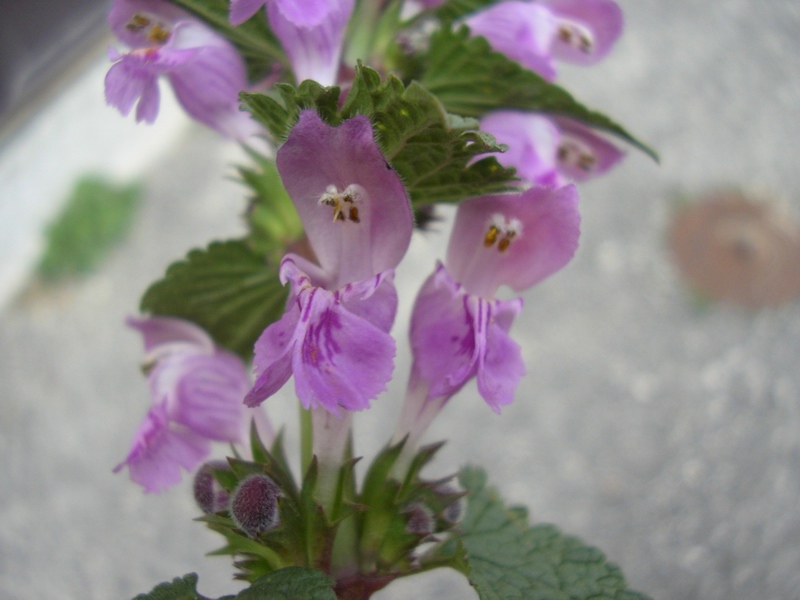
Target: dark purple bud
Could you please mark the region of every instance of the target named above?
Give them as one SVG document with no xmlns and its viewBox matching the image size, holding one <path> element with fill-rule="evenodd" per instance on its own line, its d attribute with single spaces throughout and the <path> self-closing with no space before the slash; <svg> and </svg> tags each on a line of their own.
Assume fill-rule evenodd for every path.
<svg viewBox="0 0 800 600">
<path fill-rule="evenodd" d="M 444 498 L 449 497 L 454 497 L 453 501 L 445 507 L 441 514 L 442 518 L 448 523 L 452 525 L 458 523 L 463 516 L 465 505 L 465 500 L 462 493 L 452 485 L 446 484 L 436 486 L 436 492 Z"/>
<path fill-rule="evenodd" d="M 275 527 L 279 522 L 278 499 L 282 494 L 278 485 L 268 475 L 258 474 L 253 474 L 242 480 L 232 494 L 230 502 L 230 514 L 237 527 L 246 533 L 249 537 L 254 537 Z"/>
<path fill-rule="evenodd" d="M 428 507 L 420 503 L 413 503 L 407 507 L 403 512 L 407 515 L 406 528 L 409 533 L 422 536 L 429 535 L 433 533 L 435 526 L 435 521 L 433 513 Z"/>
<path fill-rule="evenodd" d="M 205 463 L 197 472 L 195 476 L 193 488 L 195 500 L 203 512 L 207 514 L 214 513 L 226 509 L 229 498 L 229 494 L 219 483 L 214 476 L 212 469 L 229 469 L 228 464 L 224 461 L 216 460 Z"/>
</svg>

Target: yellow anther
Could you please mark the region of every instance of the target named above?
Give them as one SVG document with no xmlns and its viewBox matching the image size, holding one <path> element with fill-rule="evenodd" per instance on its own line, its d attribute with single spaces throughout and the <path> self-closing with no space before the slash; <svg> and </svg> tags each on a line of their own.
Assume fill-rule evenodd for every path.
<svg viewBox="0 0 800 600">
<path fill-rule="evenodd" d="M 125 26 L 126 29 L 133 32 L 137 32 L 142 30 L 146 27 L 151 23 L 150 19 L 140 14 L 135 14 L 131 19 Z"/>
<path fill-rule="evenodd" d="M 155 43 L 162 44 L 167 41 L 170 35 L 169 31 L 157 24 L 155 24 L 150 30 L 147 36 L 148 40 Z"/>
<path fill-rule="evenodd" d="M 491 225 L 488 231 L 485 236 L 484 241 L 484 246 L 488 248 L 492 246 L 496 241 L 499 233 L 499 229 L 496 225 Z"/>
</svg>

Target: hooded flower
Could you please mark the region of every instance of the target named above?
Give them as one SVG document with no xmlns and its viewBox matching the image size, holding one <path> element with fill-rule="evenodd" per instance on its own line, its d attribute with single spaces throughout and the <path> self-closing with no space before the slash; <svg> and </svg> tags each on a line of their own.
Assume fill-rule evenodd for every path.
<svg viewBox="0 0 800 600">
<path fill-rule="evenodd" d="M 624 21 L 622 11 L 614 0 L 545 0 L 544 4 L 551 12 L 556 22 L 557 32 L 552 48 L 552 56 L 559 60 L 581 65 L 591 65 L 601 60 L 609 53 L 617 39 L 622 33 Z"/>
<path fill-rule="evenodd" d="M 606 56 L 621 33 L 623 25 L 622 12 L 613 0 L 547 0 L 540 2 L 514 0 L 497 3 L 468 17 L 465 21 L 473 34 L 486 37 L 494 49 L 505 54 L 548 80 L 554 79 L 556 74 L 554 59 L 582 65 L 594 64 Z"/>
<path fill-rule="evenodd" d="M 551 12 L 542 4 L 515 0 L 514 1 L 500 2 L 474 14 L 465 20 L 465 24 L 470 28 L 472 34 L 485 37 L 496 51 L 501 52 L 529 69 L 538 73 L 548 80 L 555 78 L 556 72 L 552 62 L 551 49 L 556 33 L 556 22 Z"/>
<path fill-rule="evenodd" d="M 563 117 L 554 117 L 519 111 L 498 111 L 486 115 L 481 121 L 481 129 L 491 133 L 499 142 L 509 145 L 508 151 L 495 157 L 504 165 L 515 167 L 520 176 L 533 184 L 551 187 L 559 187 L 570 181 L 582 182 L 605 173 L 624 157 L 624 153 L 590 128 L 576 121 Z"/>
<path fill-rule="evenodd" d="M 266 6 L 269 23 L 289 58 L 298 82 L 307 79 L 312 79 L 325 86 L 334 85 L 339 67 L 345 28 L 353 10 L 355 0 L 308 0 L 301 2 L 294 0 L 231 0 L 229 19 L 233 25 L 239 25 L 254 15 L 262 6 Z"/>
<path fill-rule="evenodd" d="M 531 188 L 518 195 L 483 197 L 463 202 L 459 207 L 447 254 L 446 265 L 440 264 L 424 284 L 416 301 L 412 316 L 410 337 L 414 359 L 414 373 L 411 377 L 426 383 L 428 400 L 453 396 L 472 376 L 477 376 L 478 389 L 484 399 L 495 412 L 512 401 L 515 388 L 525 371 L 519 347 L 509 336 L 509 330 L 522 305 L 522 299 L 495 300 L 495 292 L 503 284 L 518 292 L 527 289 L 561 268 L 571 259 L 577 247 L 579 232 L 578 195 L 573 185 L 559 189 Z"/>
<path fill-rule="evenodd" d="M 360 410 L 368 407 L 371 400 L 384 389 L 393 371 L 394 342 L 388 332 L 395 318 L 397 299 L 393 283 L 393 269 L 401 261 L 410 241 L 413 225 L 409 199 L 398 176 L 386 162 L 374 140 L 371 124 L 365 116 L 354 117 L 334 128 L 324 123 L 314 111 L 305 110 L 276 157 L 278 171 L 303 223 L 316 263 L 295 254 L 288 254 L 281 263 L 281 280 L 292 285 L 286 311 L 281 319 L 267 328 L 256 343 L 254 365 L 258 379 L 244 401 L 253 407 L 277 391 L 294 374 L 296 392 L 305 408 L 323 408 L 337 415 L 341 409 Z"/>
<path fill-rule="evenodd" d="M 190 116 L 225 135 L 238 139 L 243 139 L 258 131 L 258 127 L 248 114 L 238 109 L 238 93 L 247 87 L 246 71 L 242 58 L 230 43 L 205 25 L 171 5 L 160 0 L 116 0 L 109 15 L 109 24 L 119 39 L 133 49 L 125 55 L 112 50 L 109 55 L 114 62 L 105 79 L 106 100 L 126 116 L 136 104 L 136 120 L 152 123 L 158 114 L 160 99 L 158 80 L 162 75 L 170 82 L 179 102 Z"/>
<path fill-rule="evenodd" d="M 249 387 L 246 369 L 238 357 L 214 346 L 213 341 L 202 329 L 187 321 L 162 316 L 142 319 L 129 318 L 128 324 L 142 332 L 146 354 L 144 365 L 152 398 L 152 405 L 137 431 L 129 455 L 113 470 L 118 471 L 127 466 L 132 480 L 141 485 L 149 492 L 158 492 L 181 481 L 180 467 L 190 472 L 210 453 L 210 441 L 241 442 L 245 436 L 246 412 L 240 401 Z"/>
</svg>

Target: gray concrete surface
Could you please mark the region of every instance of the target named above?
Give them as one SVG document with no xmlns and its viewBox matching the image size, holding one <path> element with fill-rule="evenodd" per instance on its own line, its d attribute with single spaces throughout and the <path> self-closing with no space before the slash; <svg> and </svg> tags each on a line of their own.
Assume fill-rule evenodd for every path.
<svg viewBox="0 0 800 600">
<path fill-rule="evenodd" d="M 580 98 L 616 116 L 662 152 L 660 168 L 634 152 L 610 177 L 582 187 L 583 238 L 572 266 L 526 295 L 525 313 L 515 329 L 530 370 L 514 404 L 496 418 L 471 389 L 453 401 L 431 430 L 429 439 L 450 438 L 437 469 L 442 474 L 467 461 L 491 466 L 493 481 L 510 501 L 527 503 L 535 520 L 552 522 L 598 546 L 623 567 L 632 585 L 659 599 L 798 599 L 800 588 L 800 313 L 799 304 L 753 313 L 721 305 L 700 311 L 672 271 L 663 241 L 677 195 L 732 184 L 771 195 L 798 216 L 800 111 L 800 6 L 791 2 L 622 0 L 629 28 L 611 59 L 591 71 L 563 70 L 565 80 Z M 122 476 L 111 474 L 149 400 L 138 370 L 139 340 L 120 325 L 146 285 L 189 246 L 237 233 L 242 190 L 219 176 L 229 172 L 230 154 L 206 131 L 192 131 L 175 146 L 175 154 L 146 173 L 148 195 L 131 238 L 95 276 L 54 291 L 31 290 L 0 316 L 0 451 L 5 458 L 0 489 L 0 597 L 11 599 L 126 599 L 158 582 L 195 569 L 207 595 L 232 591 L 226 559 L 201 556 L 219 544 L 217 537 L 189 519 L 195 514 L 186 484 L 159 496 L 144 496 Z M 386 600 L 414 597 L 451 599 L 475 597 L 454 574 L 433 573 L 392 585 L 376 597 Z M 398 381 L 357 424 L 360 450 L 369 455 L 390 435 L 403 383 Z M 417 238 L 397 280 L 409 287 L 429 270 L 442 242 L 430 236 Z M 268 402 L 276 422 L 295 417 L 288 394 Z M 404 295 L 396 331 L 403 335 L 411 292 Z M 398 374 L 407 373 L 408 355 L 398 357 Z"/>
</svg>

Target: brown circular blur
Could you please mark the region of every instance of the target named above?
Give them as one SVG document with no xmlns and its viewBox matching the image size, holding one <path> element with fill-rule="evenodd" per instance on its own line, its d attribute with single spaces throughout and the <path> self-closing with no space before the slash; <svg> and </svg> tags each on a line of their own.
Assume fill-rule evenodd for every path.
<svg viewBox="0 0 800 600">
<path fill-rule="evenodd" d="M 766 202 L 751 200 L 739 192 L 713 192 L 678 211 L 669 235 L 669 242 L 677 267 L 690 286 L 699 293 L 712 299 L 727 301 L 750 308 L 780 305 L 800 296 L 800 228 L 795 221 Z"/>
</svg>

